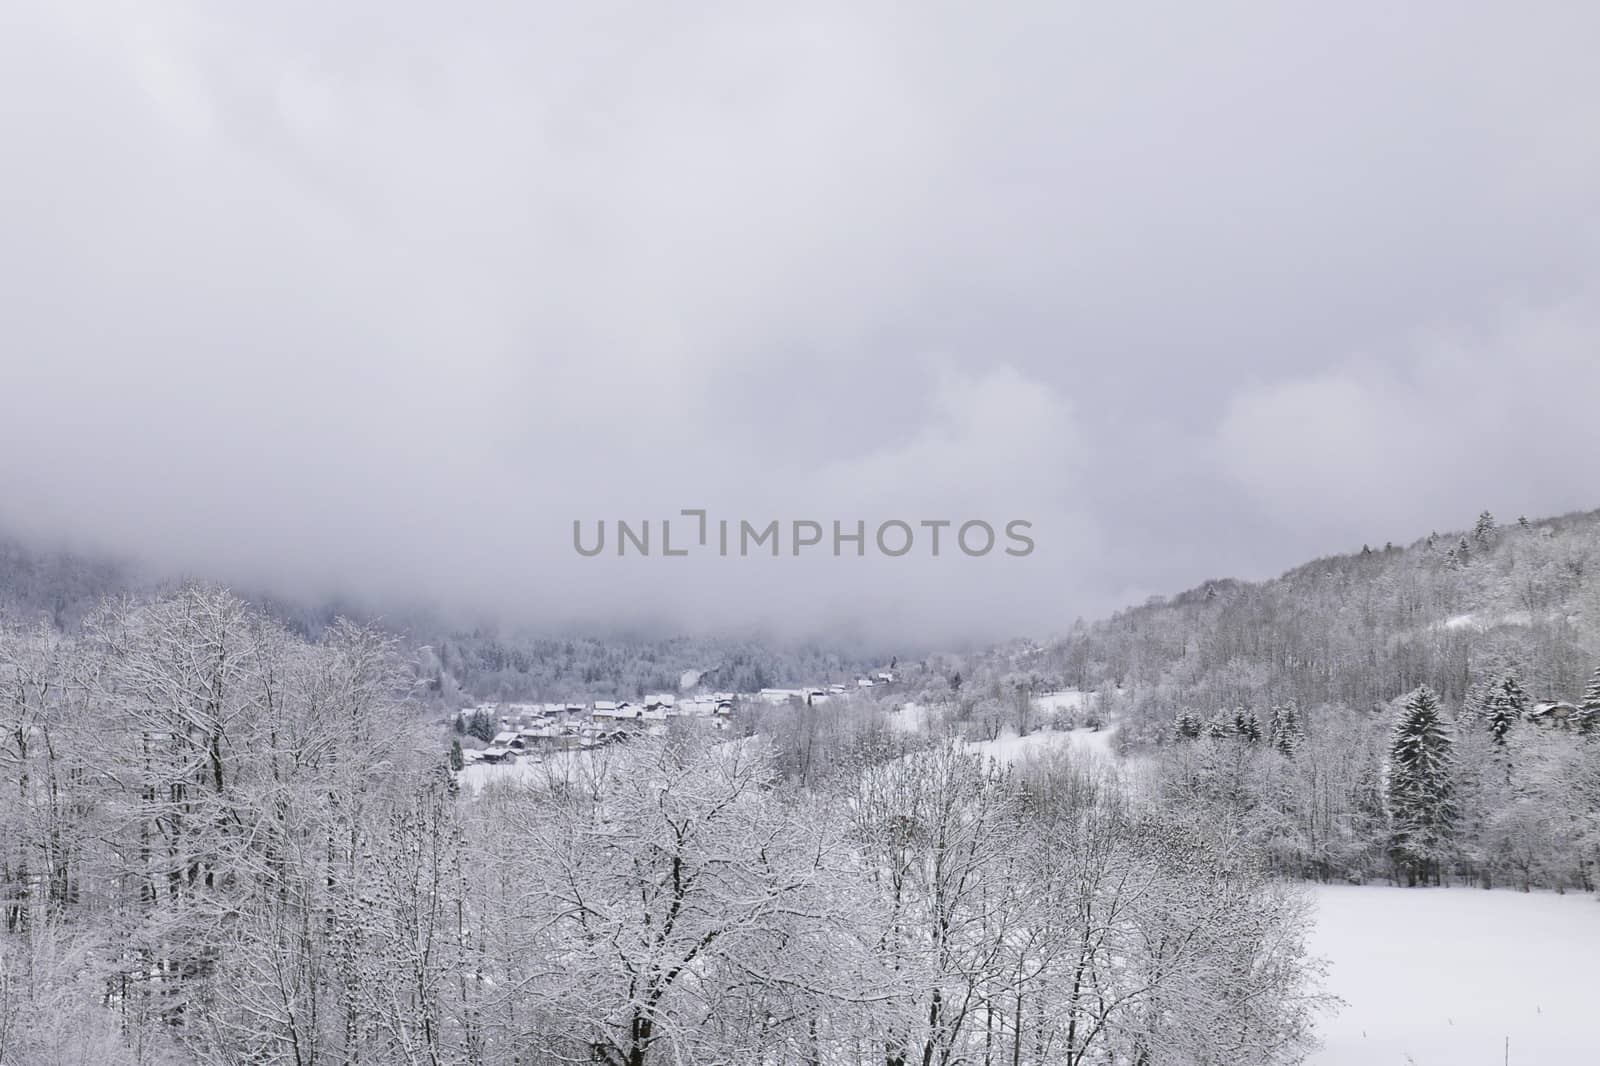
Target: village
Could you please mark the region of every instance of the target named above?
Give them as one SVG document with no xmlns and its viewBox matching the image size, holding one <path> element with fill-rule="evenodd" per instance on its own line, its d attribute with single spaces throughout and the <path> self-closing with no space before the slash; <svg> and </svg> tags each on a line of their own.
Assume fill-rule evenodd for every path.
<svg viewBox="0 0 1600 1066">
<path fill-rule="evenodd" d="M 742 706 L 819 706 L 853 691 L 880 690 L 893 685 L 897 677 L 891 669 L 856 678 L 853 684 L 834 683 L 793 688 L 764 688 L 752 693 L 721 692 L 684 694 L 656 693 L 629 700 L 570 701 L 549 703 L 487 702 L 460 709 L 451 718 L 458 737 L 478 736 L 487 745 L 480 749 L 462 748 L 462 766 L 508 763 L 549 753 L 590 749 L 640 736 L 664 736 L 678 719 L 707 722 L 717 729 L 728 729 Z"/>
</svg>

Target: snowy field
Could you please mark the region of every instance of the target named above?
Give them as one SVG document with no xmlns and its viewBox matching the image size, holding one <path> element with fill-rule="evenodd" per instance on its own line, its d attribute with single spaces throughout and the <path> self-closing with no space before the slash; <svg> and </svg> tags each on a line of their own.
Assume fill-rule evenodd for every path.
<svg viewBox="0 0 1600 1066">
<path fill-rule="evenodd" d="M 1108 760 L 1115 758 L 1111 748 L 1112 729 L 1107 728 L 1096 731 L 1084 728 L 1067 731 L 1041 730 L 1020 737 L 1012 730 L 1007 730 L 994 740 L 970 742 L 968 747 L 1004 763 L 1013 763 L 1055 748 L 1068 747 L 1076 754 L 1096 756 Z"/>
<path fill-rule="evenodd" d="M 1327 989 L 1347 1002 L 1338 1015 L 1322 1023 L 1323 1048 L 1308 1060 L 1310 1066 L 1529 1066 L 1586 1066 L 1600 1062 L 1600 904 L 1592 896 L 1455 889 L 1406 889 L 1371 886 L 1326 886 L 1315 889 L 1319 917 L 1311 942 L 1312 951 L 1330 961 Z"/>
</svg>

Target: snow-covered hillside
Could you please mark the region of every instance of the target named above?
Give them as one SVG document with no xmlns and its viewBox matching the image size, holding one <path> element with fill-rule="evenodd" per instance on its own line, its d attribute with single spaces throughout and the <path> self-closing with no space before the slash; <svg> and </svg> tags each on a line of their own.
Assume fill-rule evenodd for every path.
<svg viewBox="0 0 1600 1066">
<path fill-rule="evenodd" d="M 1466 889 L 1407 889 L 1371 886 L 1326 886 L 1315 889 L 1318 916 L 1310 947 L 1329 961 L 1328 990 L 1346 1001 L 1342 1011 L 1322 1025 L 1324 1047 L 1310 1058 L 1309 1066 L 1516 1066 L 1583 1066 L 1600 1061 L 1596 966 L 1600 956 L 1600 903 L 1591 896 Z"/>
</svg>

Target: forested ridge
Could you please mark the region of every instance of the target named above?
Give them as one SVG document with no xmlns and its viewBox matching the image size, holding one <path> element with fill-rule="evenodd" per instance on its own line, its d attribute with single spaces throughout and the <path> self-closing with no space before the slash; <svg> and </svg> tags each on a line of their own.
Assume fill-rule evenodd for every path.
<svg viewBox="0 0 1600 1066">
<path fill-rule="evenodd" d="M 1160 793 L 1239 824 L 1282 873 L 1322 880 L 1372 880 L 1594 890 L 1600 868 L 1600 512 L 1500 523 L 1486 510 L 1466 530 L 1432 535 L 1407 546 L 1365 545 L 1350 554 L 1320 559 L 1264 583 L 1218 580 L 1119 613 L 1048 644 L 1017 644 L 977 658 L 934 658 L 919 678 L 925 697 L 959 723 L 1017 692 L 1071 686 L 1097 693 L 1102 715 L 1116 708 L 1119 748 L 1142 759 Z M 965 677 L 958 696 L 947 682 Z"/>
<path fill-rule="evenodd" d="M 1297 700 L 1303 706 L 1334 704 L 1368 710 L 1426 682 L 1448 702 L 1459 702 L 1487 674 L 1516 669 L 1531 696 L 1575 699 L 1600 661 L 1600 511 L 1498 525 L 1487 512 L 1468 530 L 1433 534 L 1406 547 L 1367 545 L 1352 553 L 1319 559 L 1266 582 L 1210 581 L 1179 595 L 1129 609 L 1101 622 L 1078 626 L 1068 638 L 1028 654 L 1029 666 L 1087 690 L 1107 684 L 1136 686 L 1149 726 L 1178 711 Z"/>
</svg>

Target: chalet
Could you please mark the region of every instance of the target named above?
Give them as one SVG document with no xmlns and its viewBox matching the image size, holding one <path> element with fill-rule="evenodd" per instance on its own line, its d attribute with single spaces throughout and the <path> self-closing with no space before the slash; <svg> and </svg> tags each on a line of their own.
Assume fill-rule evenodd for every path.
<svg viewBox="0 0 1600 1066">
<path fill-rule="evenodd" d="M 496 764 L 509 761 L 515 758 L 515 752 L 508 748 L 496 745 L 482 750 L 478 756 L 478 761 L 489 764 Z"/>
<path fill-rule="evenodd" d="M 544 724 L 530 727 L 519 731 L 514 746 L 525 752 L 554 747 L 562 734 L 561 728 L 553 724 Z"/>
<path fill-rule="evenodd" d="M 641 716 L 643 712 L 642 708 L 635 707 L 625 702 L 619 703 L 611 703 L 607 701 L 600 701 L 595 704 L 591 717 L 598 723 L 604 722 L 611 723 L 630 722 L 637 721 Z"/>
<path fill-rule="evenodd" d="M 1580 713 L 1577 705 L 1564 701 L 1540 701 L 1533 706 L 1526 716 L 1528 720 L 1544 725 L 1566 726 Z"/>
</svg>

